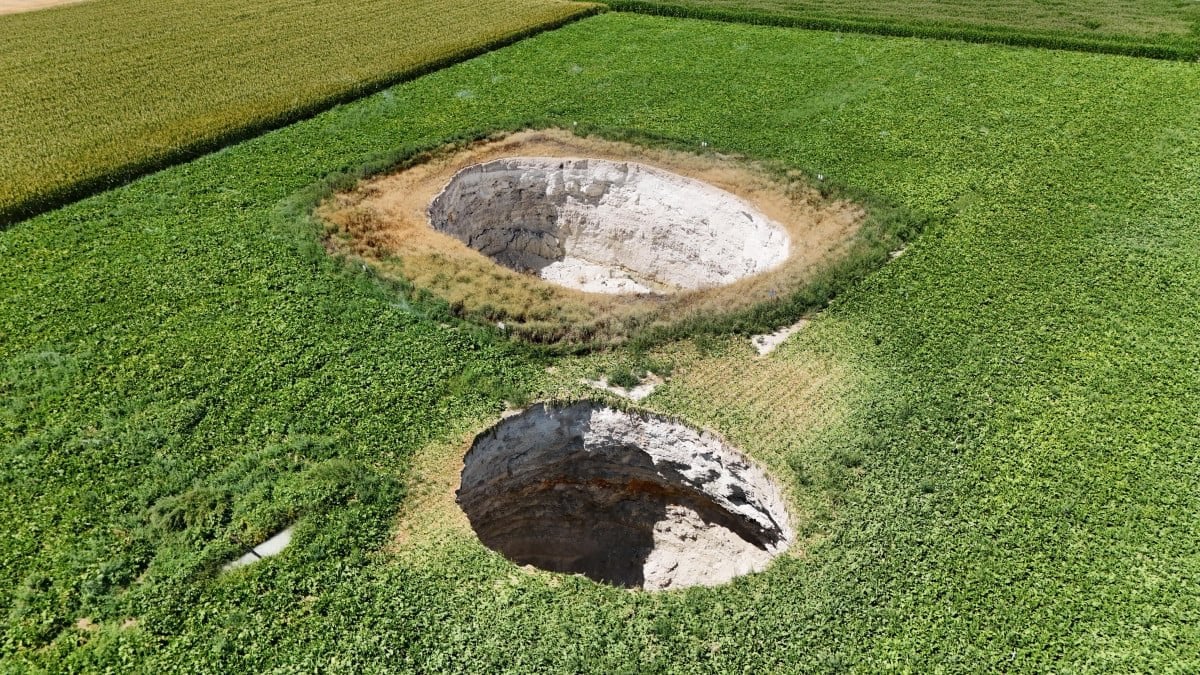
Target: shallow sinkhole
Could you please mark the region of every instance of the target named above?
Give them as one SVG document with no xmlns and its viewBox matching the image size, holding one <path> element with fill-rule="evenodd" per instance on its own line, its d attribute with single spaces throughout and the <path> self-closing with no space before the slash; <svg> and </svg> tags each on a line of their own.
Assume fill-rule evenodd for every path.
<svg viewBox="0 0 1200 675">
<path fill-rule="evenodd" d="M 582 574 L 594 580 L 630 588 L 663 589 L 722 584 L 737 576 L 761 570 L 790 544 L 793 536 L 781 491 L 764 471 L 718 437 L 672 419 L 640 411 L 621 411 L 597 402 L 586 401 L 560 406 L 539 403 L 479 434 L 466 455 L 457 499 L 482 543 L 516 563 L 557 572 Z"/>
<path fill-rule="evenodd" d="M 704 182 L 634 162 L 584 158 L 508 157 L 466 167 L 457 172 L 428 208 L 432 227 L 455 238 L 510 269 L 533 273 L 550 282 L 588 292 L 609 293 L 665 293 L 721 286 L 774 268 L 788 258 L 790 240 L 786 230 L 739 197 Z"/>
</svg>

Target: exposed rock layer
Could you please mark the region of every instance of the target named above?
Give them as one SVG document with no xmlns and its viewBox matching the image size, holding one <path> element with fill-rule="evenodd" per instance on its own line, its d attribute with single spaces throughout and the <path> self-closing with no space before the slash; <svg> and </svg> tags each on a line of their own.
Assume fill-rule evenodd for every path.
<svg viewBox="0 0 1200 675">
<path fill-rule="evenodd" d="M 724 583 L 736 576 L 763 569 L 772 557 L 785 550 L 793 537 L 780 491 L 764 472 L 720 439 L 672 420 L 645 413 L 619 411 L 597 403 L 583 402 L 560 408 L 539 404 L 504 420 L 477 438 L 466 457 L 457 499 L 482 542 L 515 562 L 553 571 L 576 573 L 619 586 L 661 589 Z"/>
<path fill-rule="evenodd" d="M 773 268 L 788 258 L 789 238 L 785 230 L 738 197 L 703 182 L 633 162 L 543 157 L 508 157 L 470 166 L 458 172 L 430 205 L 429 214 L 432 225 L 511 269 L 534 272 L 548 281 L 590 292 L 617 293 L 668 292 L 724 285 Z"/>
</svg>

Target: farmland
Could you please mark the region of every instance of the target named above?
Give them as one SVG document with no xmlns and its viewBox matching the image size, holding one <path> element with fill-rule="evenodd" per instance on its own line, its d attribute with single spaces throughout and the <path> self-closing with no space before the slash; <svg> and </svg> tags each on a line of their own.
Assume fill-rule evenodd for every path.
<svg viewBox="0 0 1200 675">
<path fill-rule="evenodd" d="M 361 0 L 315 11 L 318 3 L 283 0 L 247 4 L 228 0 L 193 5 L 142 0 L 99 0 L 76 6 L 5 16 L 0 34 L 6 47 L 0 55 L 0 202 L 0 222 L 111 185 L 167 163 L 283 123 L 471 54 L 586 11 L 587 5 L 556 0 L 439 3 L 437 12 L 429 12 L 425 4 Z"/>
<path fill-rule="evenodd" d="M 1200 58 L 1200 9 L 1193 3 L 1168 0 L 1133 2 L 1122 0 L 1084 3 L 1011 0 L 984 3 L 961 0 L 932 0 L 920 2 L 887 1 L 883 2 L 810 0 L 614 0 L 613 8 L 671 16 L 905 36 L 953 39 L 1190 60 Z"/>
<path fill-rule="evenodd" d="M 1200 71 L 1194 63 L 608 13 L 569 24 L 18 223 L 0 233 L 0 600 L 7 610 L 0 656 L 10 670 L 397 671 L 1152 671 L 1197 669 L 1200 475 L 1195 460 L 1200 404 Z M 757 359 L 742 335 L 703 335 L 652 345 L 649 357 L 674 364 L 672 379 L 645 404 L 717 430 L 772 470 L 793 494 L 803 545 L 765 571 L 720 587 L 650 594 L 515 567 L 453 526 L 415 545 L 398 537 L 417 497 L 433 505 L 465 437 L 493 421 L 510 401 L 580 392 L 579 377 L 635 357 L 623 351 L 555 358 L 468 322 L 366 267 L 328 256 L 303 205 L 336 173 L 369 171 L 452 140 L 526 126 L 637 132 L 666 142 L 776 162 L 928 219 L 903 255 L 857 279 L 775 354 Z M 294 545 L 278 557 L 230 574 L 217 571 L 243 547 L 294 521 Z"/>
</svg>

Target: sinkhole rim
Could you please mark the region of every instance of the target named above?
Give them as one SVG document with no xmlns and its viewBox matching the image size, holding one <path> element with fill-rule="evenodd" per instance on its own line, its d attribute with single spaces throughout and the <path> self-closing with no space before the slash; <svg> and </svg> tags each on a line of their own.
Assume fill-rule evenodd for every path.
<svg viewBox="0 0 1200 675">
<path fill-rule="evenodd" d="M 633 140 L 618 140 L 551 127 L 496 132 L 480 139 L 447 143 L 378 174 L 361 179 L 318 202 L 313 211 L 324 227 L 323 245 L 330 254 L 367 263 L 387 279 L 400 280 L 445 303 L 456 316 L 492 327 L 502 322 L 505 334 L 526 342 L 549 345 L 615 345 L 657 328 L 679 327 L 702 317 L 727 317 L 768 304 L 817 283 L 824 270 L 833 269 L 855 253 L 870 215 L 866 206 L 848 196 L 828 193 L 798 170 L 751 157 L 665 144 L 634 135 Z M 661 294 L 616 294 L 585 292 L 507 268 L 431 225 L 428 208 L 457 172 L 469 166 L 503 158 L 530 156 L 565 159 L 584 157 L 640 164 L 710 184 L 747 202 L 785 229 L 791 243 L 789 257 L 777 268 L 716 288 Z"/>
<path fill-rule="evenodd" d="M 558 573 L 580 574 L 600 583 L 650 591 L 721 585 L 743 575 L 762 571 L 796 541 L 784 490 L 767 471 L 717 434 L 691 426 L 678 418 L 592 399 L 537 403 L 504 418 L 476 436 L 465 455 L 455 500 L 482 544 L 515 564 Z"/>
</svg>

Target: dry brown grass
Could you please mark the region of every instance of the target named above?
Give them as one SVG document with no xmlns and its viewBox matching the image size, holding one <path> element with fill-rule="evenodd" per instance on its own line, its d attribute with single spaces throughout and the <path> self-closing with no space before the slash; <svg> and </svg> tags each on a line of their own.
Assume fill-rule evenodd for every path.
<svg viewBox="0 0 1200 675">
<path fill-rule="evenodd" d="M 474 434 L 467 434 L 463 438 L 433 444 L 425 448 L 416 455 L 409 481 L 409 492 L 398 520 L 393 539 L 387 549 L 389 553 L 401 556 L 426 553 L 441 546 L 449 539 L 471 540 L 473 534 L 467 517 L 458 506 L 455 499 L 466 451 Z"/>
<path fill-rule="evenodd" d="M 392 174 L 366 180 L 354 189 L 334 195 L 317 209 L 327 226 L 327 246 L 332 252 L 357 256 L 374 264 L 385 275 L 403 278 L 447 301 L 460 315 L 488 322 L 503 321 L 512 332 L 536 342 L 620 342 L 638 328 L 671 324 L 694 316 L 728 313 L 784 295 L 811 279 L 814 271 L 845 255 L 866 214 L 860 206 L 849 202 L 825 200 L 797 175 L 783 182 L 759 166 L 745 160 L 717 155 L 698 155 L 592 138 L 581 138 L 562 130 L 524 131 L 437 153 L 428 161 Z M 664 295 L 604 295 L 568 289 L 504 267 L 449 236 L 435 231 L 428 222 L 427 206 L 456 173 L 464 167 L 507 156 L 584 157 L 637 162 L 710 183 L 742 198 L 785 227 L 792 241 L 791 255 L 779 268 L 722 287 Z"/>
</svg>

